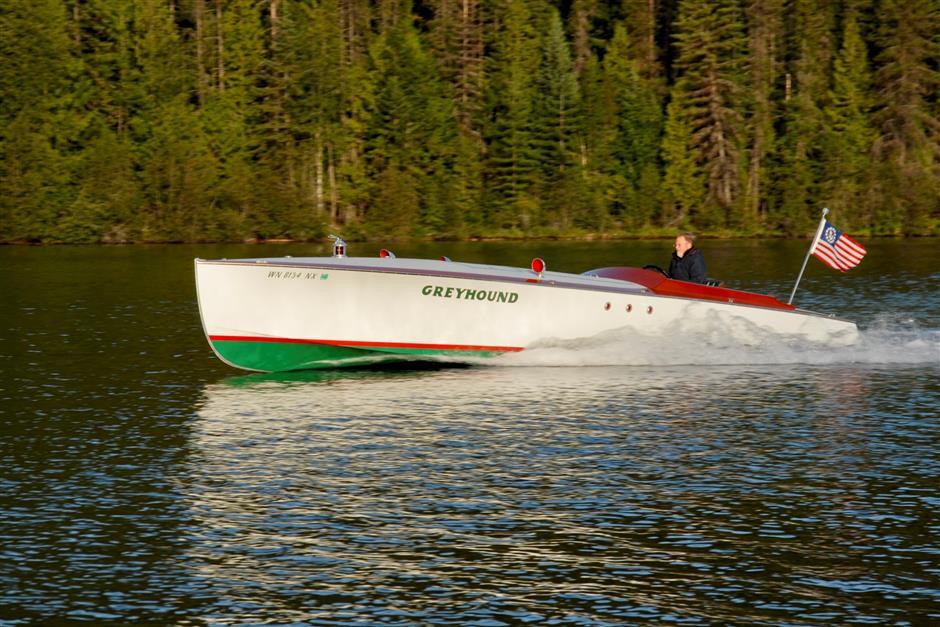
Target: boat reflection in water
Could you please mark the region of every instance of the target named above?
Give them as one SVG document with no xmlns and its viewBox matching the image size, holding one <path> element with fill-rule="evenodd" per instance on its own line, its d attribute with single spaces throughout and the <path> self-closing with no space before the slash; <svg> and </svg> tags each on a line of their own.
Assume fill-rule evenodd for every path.
<svg viewBox="0 0 940 627">
<path fill-rule="evenodd" d="M 826 614 L 834 623 L 876 613 L 853 589 L 903 590 L 907 611 L 923 614 L 931 603 L 929 579 L 916 553 L 881 556 L 857 550 L 863 545 L 917 546 L 920 502 L 895 490 L 897 471 L 916 468 L 925 478 L 938 471 L 930 423 L 879 411 L 875 404 L 899 378 L 883 376 L 883 366 L 833 365 L 514 367 L 440 367 L 246 375 L 206 386 L 192 429 L 188 521 L 200 534 L 185 561 L 196 579 L 218 594 L 220 607 L 242 619 L 384 621 L 389 611 L 411 624 L 582 618 L 586 621 L 628 623 L 643 619 L 706 616 L 723 623 L 772 622 L 780 606 L 792 617 Z M 931 409 L 920 407 L 915 383 L 905 404 L 913 414 Z M 876 525 L 866 523 L 866 511 L 893 517 Z M 905 490 L 920 490 L 924 482 L 910 475 Z"/>
</svg>

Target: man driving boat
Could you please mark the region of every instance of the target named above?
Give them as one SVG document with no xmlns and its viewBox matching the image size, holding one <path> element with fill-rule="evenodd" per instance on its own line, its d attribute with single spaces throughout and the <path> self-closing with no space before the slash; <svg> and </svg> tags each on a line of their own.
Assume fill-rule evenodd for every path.
<svg viewBox="0 0 940 627">
<path fill-rule="evenodd" d="M 683 233 L 676 238 L 674 246 L 675 248 L 667 274 L 672 279 L 701 283 L 706 283 L 707 268 L 703 256 L 698 249 L 694 247 L 695 236 L 691 233 Z"/>
</svg>

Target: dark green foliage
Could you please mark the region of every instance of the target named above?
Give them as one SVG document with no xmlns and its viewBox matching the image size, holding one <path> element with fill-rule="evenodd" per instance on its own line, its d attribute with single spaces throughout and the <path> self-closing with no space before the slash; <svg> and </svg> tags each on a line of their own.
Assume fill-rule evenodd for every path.
<svg viewBox="0 0 940 627">
<path fill-rule="evenodd" d="M 76 189 L 68 168 L 77 148 L 73 142 L 80 131 L 83 113 L 75 96 L 73 75 L 78 73 L 81 64 L 68 37 L 65 6 L 57 0 L 9 0 L 0 9 L 0 98 L 0 238 L 7 241 L 54 241 L 60 239 L 59 219 L 64 214 Z"/>
<path fill-rule="evenodd" d="M 747 8 L 748 68 L 751 110 L 748 126 L 748 148 L 747 181 L 739 211 L 731 216 L 731 221 L 740 227 L 755 228 L 768 215 L 770 200 L 765 196 L 772 182 L 768 165 L 776 153 L 777 145 L 776 121 L 780 111 L 780 88 L 779 81 L 783 64 L 783 25 L 785 0 L 749 0 Z"/>
<path fill-rule="evenodd" d="M 449 216 L 445 204 L 452 181 L 457 126 L 452 103 L 439 78 L 433 59 L 423 47 L 409 19 L 404 19 L 375 41 L 371 54 L 375 91 L 367 135 L 367 159 L 370 177 L 376 183 L 367 212 L 370 225 L 386 236 L 415 235 L 438 235 L 452 228 L 453 217 Z M 406 191 L 405 197 L 394 198 Z"/>
<path fill-rule="evenodd" d="M 543 38 L 540 65 L 535 85 L 535 104 L 533 114 L 533 139 L 539 166 L 540 194 L 544 199 L 540 223 L 554 229 L 568 230 L 585 209 L 582 200 L 584 194 L 583 175 L 580 158 L 583 148 L 580 92 L 570 53 L 557 12 L 552 12 L 549 21 L 549 29 Z"/>
<path fill-rule="evenodd" d="M 767 219 L 770 227 L 788 233 L 798 233 L 810 230 L 817 221 L 822 200 L 821 181 L 824 175 L 821 158 L 826 126 L 823 110 L 827 99 L 828 79 L 834 51 L 832 10 L 830 5 L 819 6 L 814 0 L 793 0 L 788 17 L 791 31 L 788 46 L 783 108 L 783 130 L 773 178 L 777 181 L 776 191 L 779 195 Z"/>
<path fill-rule="evenodd" d="M 845 228 L 871 228 L 874 224 L 872 213 L 874 208 L 870 200 L 871 176 L 871 148 L 876 137 L 870 121 L 871 101 L 870 93 L 871 83 L 867 51 L 861 37 L 856 15 L 850 12 L 845 16 L 841 46 L 834 63 L 832 83 L 827 106 L 824 112 L 826 127 L 822 138 L 821 163 L 824 174 L 821 184 L 821 194 L 824 203 L 840 215 Z"/>
<path fill-rule="evenodd" d="M 880 134 L 874 145 L 878 168 L 879 194 L 873 227 L 876 231 L 890 233 L 910 232 L 925 233 L 936 227 L 940 212 L 940 111 L 938 107 L 940 88 L 940 72 L 937 62 L 940 57 L 940 8 L 935 0 L 884 0 L 880 11 L 882 18 L 877 39 L 881 49 L 877 71 L 876 112 L 873 119 Z"/>
<path fill-rule="evenodd" d="M 681 228 L 713 233 L 810 233 L 823 206 L 830 206 L 835 222 L 859 235 L 940 233 L 940 8 L 935 0 L 673 0 L 667 2 L 583 0 L 561 3 L 540 0 L 186 0 L 4 0 L 0 10 L 0 242 L 208 241 L 322 237 L 330 228 L 355 237 L 437 237 L 667 234 Z"/>
<path fill-rule="evenodd" d="M 535 89 L 534 79 L 540 62 L 537 37 L 532 18 L 525 0 L 507 0 L 499 16 L 499 28 L 494 44 L 493 67 L 489 84 L 485 133 L 489 141 L 486 172 L 486 221 L 497 229 L 527 229 L 533 224 L 533 214 L 538 213 L 535 185 L 538 180 L 539 155 L 535 144 L 536 132 L 533 124 Z"/>
<path fill-rule="evenodd" d="M 681 95 L 685 106 L 675 112 L 688 122 L 692 134 L 690 145 L 705 176 L 707 192 L 705 202 L 695 213 L 695 223 L 708 228 L 719 228 L 728 224 L 729 211 L 740 198 L 740 172 L 743 161 L 745 84 L 744 79 L 745 47 L 743 16 L 736 2 L 732 0 L 684 0 L 680 4 L 676 35 L 678 54 L 676 61 L 678 78 L 673 89 L 675 98 Z"/>
<path fill-rule="evenodd" d="M 704 174 L 698 163 L 697 154 L 692 145 L 693 130 L 691 121 L 685 113 L 689 106 L 686 92 L 680 85 L 673 89 L 671 100 L 667 108 L 667 113 L 662 150 L 665 167 L 662 195 L 664 207 L 660 222 L 671 227 L 687 230 L 694 224 L 693 216 L 703 205 L 705 198 Z"/>
<path fill-rule="evenodd" d="M 80 186 L 66 216 L 60 222 L 62 238 L 68 241 L 121 243 L 131 241 L 137 229 L 136 216 L 142 201 L 139 181 L 134 174 L 135 159 L 130 142 L 109 128 L 99 130 L 82 153 L 75 170 Z"/>
<path fill-rule="evenodd" d="M 643 76 L 642 71 L 644 61 L 642 57 L 636 57 L 624 27 L 618 24 L 605 59 L 605 87 L 611 101 L 608 107 L 612 117 L 610 124 L 612 135 L 609 141 L 612 154 L 615 180 L 619 183 L 620 193 L 613 198 L 613 205 L 627 228 L 639 228 L 651 224 L 659 206 L 661 173 L 660 152 L 663 139 L 663 106 L 658 81 Z"/>
</svg>

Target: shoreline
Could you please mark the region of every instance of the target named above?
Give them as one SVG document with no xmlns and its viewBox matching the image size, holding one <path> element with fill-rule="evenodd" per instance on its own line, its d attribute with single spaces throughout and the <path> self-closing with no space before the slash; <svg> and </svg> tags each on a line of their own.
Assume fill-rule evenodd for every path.
<svg viewBox="0 0 940 627">
<path fill-rule="evenodd" d="M 343 237 L 348 243 L 417 243 L 450 242 L 466 243 L 479 242 L 528 242 L 551 241 L 566 242 L 615 241 L 657 241 L 671 239 L 684 231 L 680 229 L 670 233 L 637 235 L 602 235 L 596 234 L 577 236 L 544 235 L 534 236 L 481 236 L 462 238 L 406 237 Z M 0 241 L 0 246 L 19 247 L 47 247 L 70 246 L 93 247 L 204 245 L 286 245 L 326 243 L 327 237 L 319 238 L 293 239 L 287 238 L 228 240 L 148 240 L 117 242 L 17 241 Z M 800 240 L 813 237 L 811 232 L 801 236 L 768 233 L 754 234 L 701 233 L 693 231 L 700 240 L 722 240 L 749 239 L 766 241 L 773 240 Z M 861 231 L 852 233 L 853 237 L 868 239 L 927 239 L 940 237 L 940 233 L 918 234 L 871 234 Z"/>
</svg>

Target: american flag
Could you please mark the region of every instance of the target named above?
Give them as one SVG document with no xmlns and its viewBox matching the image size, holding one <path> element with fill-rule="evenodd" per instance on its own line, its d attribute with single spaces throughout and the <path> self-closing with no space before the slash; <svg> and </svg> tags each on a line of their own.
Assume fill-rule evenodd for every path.
<svg viewBox="0 0 940 627">
<path fill-rule="evenodd" d="M 831 267 L 844 272 L 856 266 L 866 254 L 866 249 L 830 223 L 827 220 L 814 245 L 813 254 L 818 258 Z"/>
</svg>

